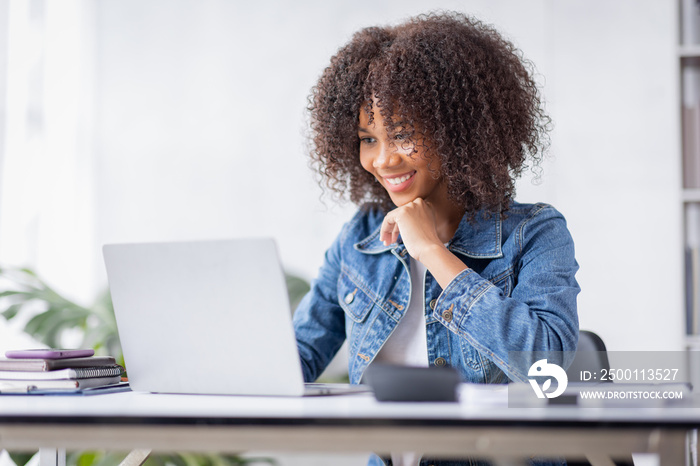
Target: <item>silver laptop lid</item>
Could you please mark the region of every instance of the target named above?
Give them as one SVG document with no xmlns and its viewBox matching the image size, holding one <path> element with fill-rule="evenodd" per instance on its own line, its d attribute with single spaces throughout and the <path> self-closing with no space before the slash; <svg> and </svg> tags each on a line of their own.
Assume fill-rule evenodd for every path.
<svg viewBox="0 0 700 466">
<path fill-rule="evenodd" d="M 274 240 L 266 238 L 197 242 L 122 244 L 104 245 L 103 250 L 119 333 L 130 383 L 134 390 L 169 393 L 263 395 L 302 395 L 303 379 L 292 323 L 285 281 Z"/>
</svg>

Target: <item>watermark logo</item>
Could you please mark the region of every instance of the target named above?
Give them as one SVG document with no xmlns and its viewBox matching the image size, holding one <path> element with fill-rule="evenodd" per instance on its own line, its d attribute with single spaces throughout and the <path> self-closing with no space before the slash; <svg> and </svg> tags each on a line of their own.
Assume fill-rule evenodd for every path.
<svg viewBox="0 0 700 466">
<path fill-rule="evenodd" d="M 536 379 L 530 378 L 529 381 L 538 398 L 555 398 L 561 395 L 567 387 L 568 381 L 567 375 L 563 368 L 553 363 L 548 363 L 546 359 L 541 359 L 532 364 L 528 372 L 528 377 L 550 377 L 540 386 Z M 557 387 L 553 392 L 548 392 L 552 384 L 552 379 L 556 379 Z"/>
</svg>

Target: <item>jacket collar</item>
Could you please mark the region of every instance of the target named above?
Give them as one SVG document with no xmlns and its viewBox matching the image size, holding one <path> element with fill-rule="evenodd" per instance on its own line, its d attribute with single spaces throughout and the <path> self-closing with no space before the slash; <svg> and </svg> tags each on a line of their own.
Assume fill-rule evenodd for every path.
<svg viewBox="0 0 700 466">
<path fill-rule="evenodd" d="M 453 238 L 448 244 L 448 250 L 471 258 L 484 259 L 493 259 L 503 257 L 501 246 L 502 242 L 502 220 L 500 214 L 493 214 L 485 219 L 481 213 L 477 213 L 472 223 L 468 222 L 467 217 L 463 217 Z M 379 224 L 373 232 L 365 238 L 354 245 L 355 249 L 366 254 L 377 254 L 394 249 L 395 245 L 386 246 L 378 239 L 383 218 L 379 218 Z M 403 244 L 400 244 L 399 248 L 403 248 Z"/>
<path fill-rule="evenodd" d="M 382 218 L 379 218 L 379 226 L 368 236 L 362 240 L 354 244 L 354 248 L 361 252 L 368 254 L 378 254 L 390 250 L 395 247 L 393 245 L 385 246 L 384 243 L 379 240 Z"/>
</svg>

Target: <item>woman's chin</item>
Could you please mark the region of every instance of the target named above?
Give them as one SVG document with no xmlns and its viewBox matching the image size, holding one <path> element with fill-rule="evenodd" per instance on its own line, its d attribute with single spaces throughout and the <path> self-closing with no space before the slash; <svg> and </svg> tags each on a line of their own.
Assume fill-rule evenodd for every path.
<svg viewBox="0 0 700 466">
<path fill-rule="evenodd" d="M 390 197 L 393 203 L 396 207 L 400 207 L 410 203 L 414 201 L 417 197 L 418 196 L 399 195 L 401 196 L 394 195 L 390 195 Z"/>
</svg>

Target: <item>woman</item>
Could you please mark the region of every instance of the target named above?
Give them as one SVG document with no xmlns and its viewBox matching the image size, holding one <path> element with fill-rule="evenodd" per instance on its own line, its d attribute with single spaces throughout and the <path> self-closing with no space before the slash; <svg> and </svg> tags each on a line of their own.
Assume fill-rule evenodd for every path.
<svg viewBox="0 0 700 466">
<path fill-rule="evenodd" d="M 454 13 L 419 16 L 397 26 L 364 28 L 338 51 L 314 88 L 310 100 L 313 164 L 329 188 L 359 205 L 358 213 L 346 224 L 328 251 L 316 280 L 295 313 L 294 323 L 306 381 L 315 380 L 347 338 L 349 350 L 350 383 L 359 383 L 368 366 L 378 361 L 396 364 L 454 367 L 467 382 L 494 383 L 526 380 L 529 366 L 508 358 L 512 351 L 563 352 L 557 363 L 568 366 L 578 339 L 576 263 L 573 243 L 563 216 L 551 206 L 522 204 L 513 201 L 515 180 L 530 161 L 537 166 L 547 145 L 548 123 L 535 83 L 521 54 L 495 31 L 470 17 Z"/>
</svg>

